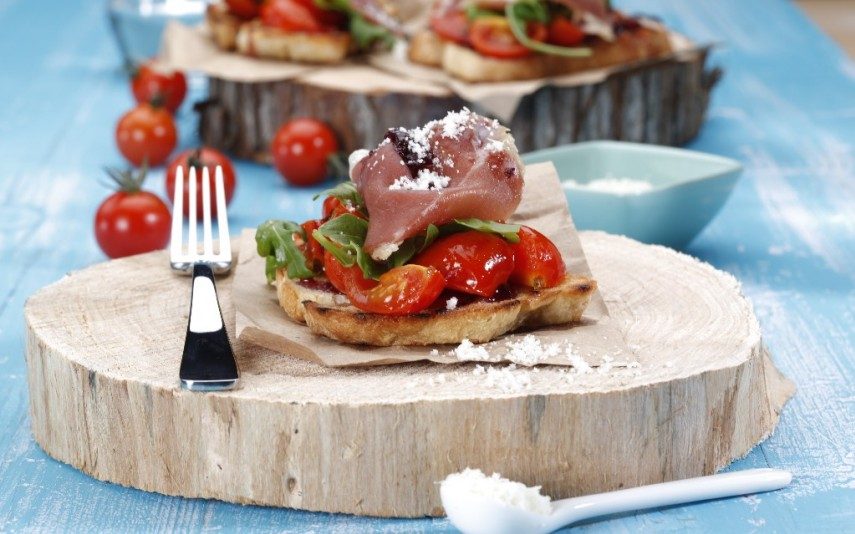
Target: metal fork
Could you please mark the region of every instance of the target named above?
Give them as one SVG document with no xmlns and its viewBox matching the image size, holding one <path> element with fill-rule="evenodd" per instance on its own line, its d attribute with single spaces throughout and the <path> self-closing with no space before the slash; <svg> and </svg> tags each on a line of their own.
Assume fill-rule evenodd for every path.
<svg viewBox="0 0 855 534">
<path fill-rule="evenodd" d="M 197 230 L 197 202 L 196 167 L 189 168 L 188 203 L 189 225 L 187 250 L 183 247 L 184 168 L 177 167 L 173 205 L 170 251 L 170 263 L 172 270 L 193 276 L 189 318 L 179 375 L 182 388 L 194 391 L 222 391 L 234 388 L 238 384 L 239 372 L 225 327 L 217 296 L 214 275 L 228 273 L 232 265 L 232 258 L 225 199 L 223 175 L 221 167 L 217 166 L 215 173 L 215 186 L 218 226 L 218 252 L 214 253 L 211 219 L 210 179 L 208 169 L 202 168 L 203 253 L 198 253 Z"/>
</svg>

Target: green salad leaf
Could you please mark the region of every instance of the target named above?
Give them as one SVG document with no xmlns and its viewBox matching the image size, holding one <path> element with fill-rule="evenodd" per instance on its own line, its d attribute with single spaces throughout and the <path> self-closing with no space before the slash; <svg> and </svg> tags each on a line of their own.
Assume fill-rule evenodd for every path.
<svg viewBox="0 0 855 534">
<path fill-rule="evenodd" d="M 324 249 L 328 251 L 346 268 L 357 264 L 366 278 L 377 279 L 386 270 L 383 265 L 373 260 L 363 249 L 364 243 L 368 228 L 368 221 L 351 214 L 343 214 L 325 223 L 313 232 L 313 236 Z"/>
<path fill-rule="evenodd" d="M 294 234 L 300 235 L 304 240 L 306 236 L 301 226 L 291 221 L 275 220 L 269 220 L 258 226 L 255 236 L 258 254 L 266 259 L 266 276 L 269 284 L 275 279 L 276 269 L 286 268 L 288 277 L 292 279 L 302 279 L 311 278 L 316 274 L 307 266 L 306 259 L 294 240 Z"/>
<path fill-rule="evenodd" d="M 519 42 L 530 49 L 547 54 L 568 57 L 586 57 L 592 55 L 592 50 L 587 47 L 564 47 L 541 42 L 531 39 L 527 33 L 527 22 L 548 22 L 548 12 L 544 3 L 539 0 L 519 0 L 512 3 L 508 3 L 504 9 L 512 32 Z"/>
<path fill-rule="evenodd" d="M 398 267 L 405 264 L 416 255 L 433 243 L 440 234 L 439 228 L 435 224 L 430 224 L 427 228 L 424 235 L 415 236 L 404 241 L 397 251 L 392 254 L 387 261 L 394 267 Z"/>
<path fill-rule="evenodd" d="M 519 242 L 519 235 L 520 225 L 504 223 L 473 218 L 466 219 L 457 219 L 452 223 L 445 225 L 441 228 L 442 235 L 468 230 L 473 230 L 485 233 L 489 233 L 498 235 L 511 243 L 515 243 Z"/>
</svg>

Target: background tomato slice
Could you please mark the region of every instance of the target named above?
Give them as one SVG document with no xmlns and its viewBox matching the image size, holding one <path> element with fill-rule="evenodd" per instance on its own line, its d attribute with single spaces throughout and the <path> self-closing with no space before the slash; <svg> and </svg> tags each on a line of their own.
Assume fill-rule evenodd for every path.
<svg viewBox="0 0 855 534">
<path fill-rule="evenodd" d="M 554 286 L 562 280 L 566 273 L 566 267 L 560 252 L 555 245 L 547 237 L 530 227 L 522 226 L 519 233 L 520 241 L 512 245 L 515 263 L 510 279 L 512 283 L 538 290 Z"/>
<path fill-rule="evenodd" d="M 518 41 L 514 35 L 506 18 L 497 16 L 478 18 L 471 24 L 469 32 L 469 40 L 475 50 L 484 55 L 502 59 L 515 59 L 529 56 L 534 52 Z M 539 41 L 545 41 L 548 35 L 548 29 L 541 23 L 532 22 L 528 24 L 527 31 L 530 38 Z"/>
<path fill-rule="evenodd" d="M 569 19 L 565 17 L 556 17 L 549 23 L 548 34 L 548 42 L 559 46 L 572 47 L 580 44 L 584 40 L 585 35 L 581 28 L 575 24 Z"/>
<path fill-rule="evenodd" d="M 470 20 L 464 11 L 460 10 L 450 10 L 446 12 L 431 18 L 430 22 L 430 26 L 433 31 L 443 38 L 461 44 L 469 44 L 469 32 Z"/>
<path fill-rule="evenodd" d="M 503 239 L 494 235 L 473 231 L 452 234 L 438 240 L 411 261 L 416 264 L 435 267 L 445 277 L 447 288 L 487 298 L 491 297 L 499 287 L 507 282 L 514 268 L 514 256 L 512 247 Z"/>
<path fill-rule="evenodd" d="M 296 0 L 268 0 L 262 7 L 260 12 L 261 20 L 264 25 L 286 31 L 299 32 L 320 32 L 324 30 L 323 24 L 307 6 Z"/>
</svg>

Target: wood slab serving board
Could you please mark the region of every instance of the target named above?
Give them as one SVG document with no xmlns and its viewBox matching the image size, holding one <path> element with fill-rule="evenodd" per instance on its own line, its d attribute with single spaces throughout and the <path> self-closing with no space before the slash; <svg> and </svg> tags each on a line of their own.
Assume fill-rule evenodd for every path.
<svg viewBox="0 0 855 534">
<path fill-rule="evenodd" d="M 531 484 L 542 484 L 545 492 L 557 498 L 712 473 L 744 454 L 773 431 L 783 405 L 795 389 L 775 368 L 763 346 L 756 318 L 733 277 L 671 250 L 600 233 L 581 233 L 583 247 L 610 309 L 640 361 L 639 367 L 627 369 L 600 367 L 585 374 L 552 367 L 534 369 L 482 369 L 471 363 L 449 366 L 421 363 L 358 369 L 332 369 L 236 342 L 235 347 L 242 373 L 242 389 L 209 395 L 179 390 L 177 374 L 187 317 L 190 279 L 171 275 L 163 251 L 104 263 L 73 273 L 31 297 L 26 306 L 28 376 L 33 434 L 48 454 L 99 479 L 171 495 L 380 516 L 416 516 L 442 514 L 436 481 L 469 465 Z M 229 276 L 220 280 L 219 289 L 228 328 L 234 330 Z"/>
</svg>

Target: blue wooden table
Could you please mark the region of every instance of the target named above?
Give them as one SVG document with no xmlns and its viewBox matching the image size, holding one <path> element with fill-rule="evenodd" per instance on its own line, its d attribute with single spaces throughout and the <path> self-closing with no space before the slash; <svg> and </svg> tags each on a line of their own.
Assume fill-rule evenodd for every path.
<svg viewBox="0 0 855 534">
<path fill-rule="evenodd" d="M 745 176 L 719 217 L 688 247 L 688 252 L 736 275 L 753 301 L 776 364 L 799 385 L 796 397 L 787 405 L 775 434 L 731 469 L 767 466 L 791 469 L 796 477 L 791 488 L 775 493 L 627 515 L 581 527 L 593 531 L 855 531 L 855 195 L 855 65 L 792 4 L 779 0 L 708 0 L 704 2 L 623 0 L 618 5 L 660 15 L 667 23 L 697 40 L 724 43 L 712 60 L 725 68 L 726 76 L 715 92 L 708 121 L 691 147 L 743 160 Z M 0 531 L 181 530 L 339 531 L 366 529 L 395 532 L 452 530 L 446 520 L 385 520 L 301 512 L 167 497 L 99 482 L 46 456 L 32 440 L 27 413 L 22 307 L 28 295 L 67 272 L 104 260 L 92 237 L 92 214 L 107 193 L 98 183 L 102 165 L 123 163 L 112 142 L 115 120 L 132 103 L 104 17 L 104 2 L 0 0 L 0 381 Z M 269 168 L 241 162 L 238 193 L 231 211 L 233 227 L 254 226 L 264 217 L 286 214 L 293 219 L 307 218 L 314 209 L 309 192 L 288 189 Z M 194 118 L 187 105 L 180 116 L 181 146 L 195 143 Z M 151 176 L 150 187 L 162 193 L 162 170 Z"/>
</svg>

